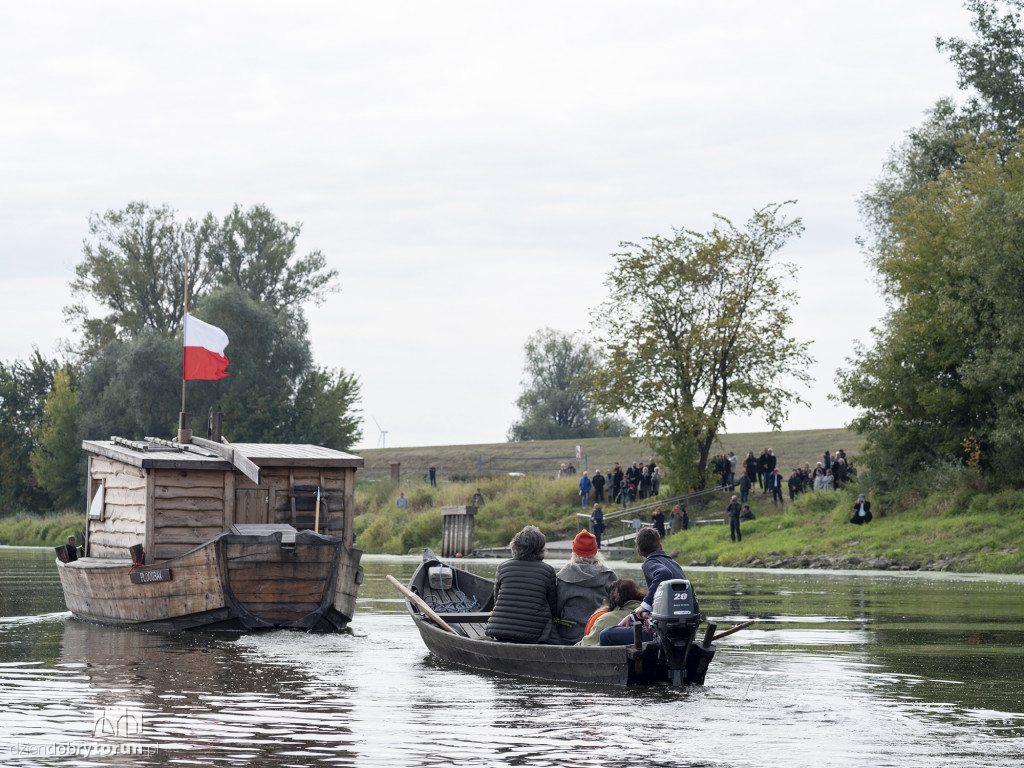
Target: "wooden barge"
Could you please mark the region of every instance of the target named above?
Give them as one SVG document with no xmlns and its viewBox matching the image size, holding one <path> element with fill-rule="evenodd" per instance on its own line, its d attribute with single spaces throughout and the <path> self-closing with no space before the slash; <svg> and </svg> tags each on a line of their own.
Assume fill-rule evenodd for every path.
<svg viewBox="0 0 1024 768">
<path fill-rule="evenodd" d="M 78 618 L 102 623 L 164 629 L 344 629 L 352 618 L 362 574 L 360 551 L 353 546 L 354 478 L 363 458 L 313 445 L 227 443 L 191 438 L 181 443 L 155 439 L 86 441 L 82 445 L 88 455 L 89 506 L 84 547 L 57 547 L 57 565 L 68 609 Z"/>
<path fill-rule="evenodd" d="M 715 653 L 715 624 L 709 624 L 702 640 L 696 637 L 697 617 L 685 628 L 681 641 L 667 640 L 640 642 L 627 646 L 569 646 L 515 643 L 494 641 L 484 632 L 494 601 L 494 581 L 437 560 L 429 550 L 406 588 L 389 576 L 406 597 L 406 606 L 427 649 L 440 659 L 473 669 L 515 676 L 589 685 L 632 686 L 665 685 L 669 686 L 702 685 L 709 665 Z"/>
</svg>

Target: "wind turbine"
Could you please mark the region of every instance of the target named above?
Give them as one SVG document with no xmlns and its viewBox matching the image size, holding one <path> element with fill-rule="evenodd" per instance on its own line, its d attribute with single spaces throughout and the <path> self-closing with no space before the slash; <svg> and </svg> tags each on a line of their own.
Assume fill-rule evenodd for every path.
<svg viewBox="0 0 1024 768">
<path fill-rule="evenodd" d="M 372 417 L 375 423 L 378 428 L 379 432 L 378 448 L 386 448 L 386 438 L 387 430 L 384 430 L 374 416 Z"/>
</svg>

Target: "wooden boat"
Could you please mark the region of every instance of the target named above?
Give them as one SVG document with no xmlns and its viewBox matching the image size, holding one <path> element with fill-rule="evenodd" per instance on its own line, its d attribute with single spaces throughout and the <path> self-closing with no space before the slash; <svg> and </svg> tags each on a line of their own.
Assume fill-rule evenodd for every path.
<svg viewBox="0 0 1024 768">
<path fill-rule="evenodd" d="M 716 650 L 711 641 L 716 625 L 710 624 L 702 642 L 694 636 L 701 618 L 695 616 L 684 629 L 682 643 L 671 638 L 626 646 L 565 646 L 511 643 L 492 640 L 484 632 L 494 600 L 494 582 L 437 560 L 428 549 L 407 587 L 398 585 L 406 596 L 406 606 L 427 648 L 440 659 L 474 669 L 545 680 L 612 686 L 703 684 L 707 668 Z"/>
<path fill-rule="evenodd" d="M 264 444 L 230 444 L 189 437 L 187 441 L 143 440 L 86 441 L 90 498 L 84 547 L 57 547 L 57 565 L 68 608 L 77 618 L 102 623 L 169 629 L 344 629 L 352 617 L 362 573 L 360 551 L 353 546 L 354 474 L 364 460 L 346 453 L 312 445 Z"/>
</svg>

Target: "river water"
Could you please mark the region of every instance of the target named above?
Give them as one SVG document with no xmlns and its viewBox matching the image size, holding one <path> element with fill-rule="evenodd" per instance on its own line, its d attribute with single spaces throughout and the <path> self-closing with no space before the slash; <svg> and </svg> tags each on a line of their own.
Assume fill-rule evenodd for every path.
<svg viewBox="0 0 1024 768">
<path fill-rule="evenodd" d="M 351 634 L 319 635 L 290 632 L 221 636 L 197 633 L 164 634 L 109 628 L 76 621 L 66 612 L 51 550 L 0 548 L 0 760 L 5 766 L 144 765 L 306 766 L 900 766 L 1018 766 L 1024 764 L 1024 578 L 840 572 L 687 569 L 705 612 L 724 626 L 753 617 L 757 625 L 720 641 L 704 687 L 683 690 L 590 688 L 520 680 L 460 669 L 431 659 L 385 574 L 407 581 L 417 558 L 364 558 L 366 573 Z M 469 561 L 470 570 L 493 576 L 495 561 Z M 622 575 L 639 576 L 639 565 L 612 563 Z"/>
</svg>

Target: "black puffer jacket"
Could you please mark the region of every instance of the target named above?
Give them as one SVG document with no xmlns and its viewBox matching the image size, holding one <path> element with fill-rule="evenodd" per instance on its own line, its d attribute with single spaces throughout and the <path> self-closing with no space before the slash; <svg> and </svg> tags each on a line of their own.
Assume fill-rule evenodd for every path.
<svg viewBox="0 0 1024 768">
<path fill-rule="evenodd" d="M 487 635 L 496 639 L 514 642 L 531 643 L 558 643 L 552 618 L 557 606 L 556 573 L 552 567 L 543 561 L 513 560 L 503 561 L 497 568 L 495 594 L 495 604 L 486 628 Z"/>
</svg>

